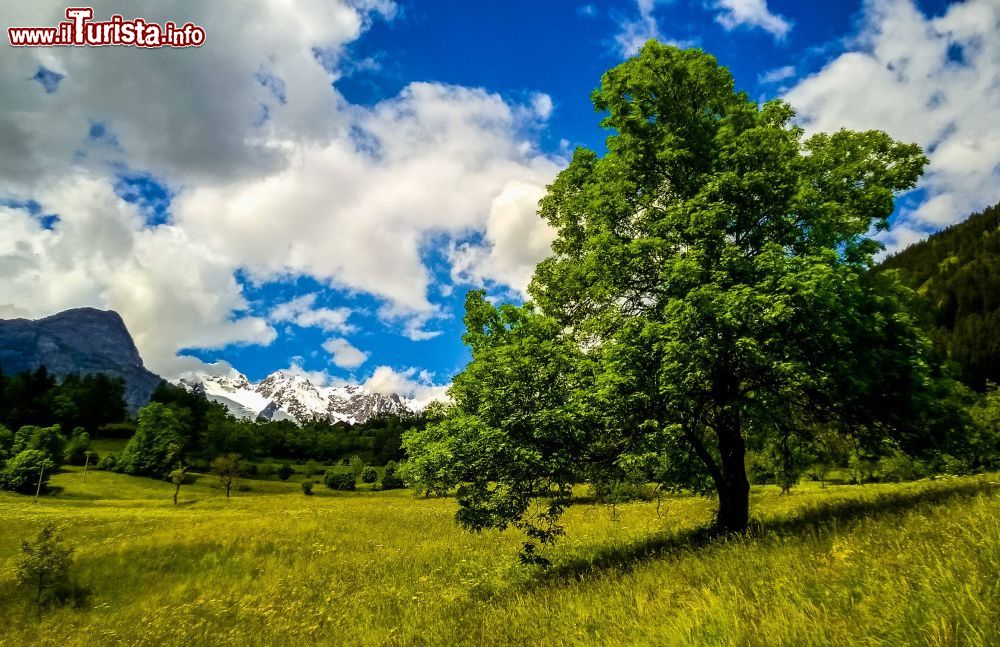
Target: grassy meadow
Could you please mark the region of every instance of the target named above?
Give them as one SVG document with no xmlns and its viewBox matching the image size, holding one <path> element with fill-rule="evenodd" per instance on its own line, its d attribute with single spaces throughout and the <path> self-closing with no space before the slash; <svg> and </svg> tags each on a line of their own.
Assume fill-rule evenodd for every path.
<svg viewBox="0 0 1000 647">
<path fill-rule="evenodd" d="M 334 493 L 319 485 L 313 498 L 303 496 L 297 482 L 242 481 L 251 487 L 227 500 L 210 476 L 184 487 L 175 508 L 170 483 L 109 473 L 70 468 L 52 478 L 58 491 L 34 503 L 33 498 L 0 492 L 0 645 L 154 644 L 159 645 L 341 645 L 624 644 L 647 645 L 998 645 L 1000 636 L 1000 474 L 891 485 L 829 486 L 806 483 L 782 497 L 776 488 L 755 488 L 752 498 L 755 531 L 741 539 L 712 539 L 697 531 L 711 520 L 712 500 L 684 497 L 616 506 L 575 505 L 566 516 L 567 536 L 548 553 L 555 565 L 547 572 L 517 564 L 518 532 L 469 534 L 453 524 L 454 500 L 415 498 L 410 491 Z M 28 594 L 14 586 L 14 565 L 20 542 L 53 519 L 76 550 L 73 574 L 93 592 L 83 607 L 36 609 Z"/>
</svg>

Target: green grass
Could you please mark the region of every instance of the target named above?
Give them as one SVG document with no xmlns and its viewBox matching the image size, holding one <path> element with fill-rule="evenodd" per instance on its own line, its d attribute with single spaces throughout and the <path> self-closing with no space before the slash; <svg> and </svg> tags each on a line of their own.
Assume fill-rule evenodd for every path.
<svg viewBox="0 0 1000 647">
<path fill-rule="evenodd" d="M 77 468 L 52 479 L 62 490 L 33 504 L 32 498 L 0 493 L 0 645 L 166 644 L 171 645 L 384 644 L 893 645 L 1000 645 L 1000 478 L 996 475 L 892 485 L 818 487 L 809 483 L 782 497 L 771 487 L 753 493 L 754 532 L 741 539 L 713 539 L 696 530 L 711 519 L 712 501 L 686 496 L 665 501 L 658 516 L 656 503 L 621 504 L 615 508 L 577 505 L 566 516 L 567 536 L 549 553 L 555 566 L 547 573 L 516 564 L 521 537 L 516 532 L 469 534 L 453 525 L 454 500 L 414 498 L 409 491 L 334 493 L 319 485 L 313 498 L 303 497 L 297 483 L 249 481 L 252 490 L 227 501 L 210 476 L 181 489 L 181 506 L 172 506 L 170 484 L 102 472 L 89 472 L 85 485 Z M 20 540 L 35 533 L 48 519 L 58 521 L 67 540 L 77 547 L 74 569 L 78 581 L 94 590 L 86 607 L 36 610 L 12 579 Z"/>
</svg>

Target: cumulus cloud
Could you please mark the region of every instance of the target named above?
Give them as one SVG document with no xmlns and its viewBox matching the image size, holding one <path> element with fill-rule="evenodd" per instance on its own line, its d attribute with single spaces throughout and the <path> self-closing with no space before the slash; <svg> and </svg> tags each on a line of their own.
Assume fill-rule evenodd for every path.
<svg viewBox="0 0 1000 647">
<path fill-rule="evenodd" d="M 362 383 L 364 387 L 374 392 L 388 395 L 394 393 L 415 400 L 419 408 L 435 400 L 446 400 L 448 385 L 433 384 L 433 375 L 427 371 L 410 368 L 398 371 L 388 366 L 377 366 L 371 376 Z"/>
<path fill-rule="evenodd" d="M 551 244 L 555 238 L 555 231 L 535 213 L 538 203 L 546 191 L 537 185 L 524 182 L 510 182 L 492 202 L 482 244 L 467 243 L 453 246 L 449 255 L 452 268 L 452 277 L 455 282 L 477 285 L 493 282 L 508 286 L 524 295 L 536 265 L 551 252 Z"/>
<path fill-rule="evenodd" d="M 1000 5 L 990 0 L 974 0 L 952 4 L 943 15 L 928 18 L 909 0 L 871 0 L 866 4 L 862 27 L 848 49 L 814 74 L 802 80 L 784 96 L 797 109 L 802 123 L 811 131 L 832 131 L 842 127 L 854 129 L 882 129 L 899 139 L 921 144 L 931 161 L 921 185 L 927 198 L 914 209 L 904 211 L 883 238 L 890 250 L 899 248 L 942 226 L 957 222 L 972 212 L 996 202 L 1000 195 L 1000 131 L 996 115 L 1000 114 Z"/>
<path fill-rule="evenodd" d="M 742 26 L 750 28 L 759 28 L 771 34 L 777 39 L 783 39 L 792 28 L 792 23 L 782 16 L 771 12 L 768 7 L 766 0 L 716 0 L 714 7 L 720 12 L 716 14 L 715 20 L 727 30 L 732 30 Z"/>
<path fill-rule="evenodd" d="M 288 322 L 303 327 L 318 327 L 327 332 L 336 332 L 349 333 L 355 331 L 356 327 L 348 323 L 348 319 L 353 312 L 348 308 L 336 308 L 314 307 L 319 293 L 308 293 L 279 304 L 272 308 L 269 314 L 270 321 L 274 323 Z"/>
<path fill-rule="evenodd" d="M 431 296 L 436 277 L 423 262 L 427 245 L 482 236 L 489 246 L 478 261 L 464 258 L 463 275 L 479 281 L 523 280 L 492 248 L 505 246 L 504 231 L 536 216 L 529 200 L 504 210 L 513 225 L 494 214 L 512 186 L 544 187 L 565 161 L 542 154 L 532 141 L 555 107 L 547 94 L 535 93 L 522 106 L 481 89 L 417 82 L 373 107 L 352 105 L 337 91 L 335 81 L 355 64 L 344 51 L 374 20 L 391 19 L 397 8 L 386 0 L 298 2 L 291 12 L 284 1 L 191 3 L 179 8 L 142 0 L 129 4 L 128 14 L 153 21 L 188 20 L 206 27 L 206 45 L 194 49 L 141 51 L 123 47 L 11 49 L 0 60 L 0 200 L 33 201 L 59 220 L 49 226 L 28 209 L 0 206 L 0 308 L 37 317 L 80 304 L 115 309 L 122 314 L 149 366 L 168 376 L 190 365 L 176 353 L 183 348 L 270 343 L 277 335 L 271 323 L 286 322 L 346 335 L 352 330 L 349 309 L 317 307 L 317 294 L 274 307 L 267 318 L 250 315 L 237 275 L 261 284 L 306 275 L 343 292 L 370 294 L 380 301 L 379 315 L 413 340 L 437 335 L 430 324 L 445 314 Z M 118 175 L 130 168 L 158 179 L 173 197 L 166 222 L 148 223 L 146 213 L 114 192 Z M 6 25 L 53 25 L 61 19 L 65 4 L 47 1 L 3 4 L 0 15 Z M 113 2 L 93 2 L 98 19 L 121 10 Z M 54 89 L 36 79 L 42 69 L 60 78 Z"/>
<path fill-rule="evenodd" d="M 331 356 L 332 363 L 341 368 L 350 369 L 356 368 L 363 364 L 368 358 L 368 353 L 362 351 L 355 347 L 348 341 L 342 338 L 331 338 L 324 342 L 322 346 Z"/>
</svg>

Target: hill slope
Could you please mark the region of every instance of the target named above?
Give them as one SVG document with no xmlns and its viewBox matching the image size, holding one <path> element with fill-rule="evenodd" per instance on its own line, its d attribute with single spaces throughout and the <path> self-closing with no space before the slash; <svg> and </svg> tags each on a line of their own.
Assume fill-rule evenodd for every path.
<svg viewBox="0 0 1000 647">
<path fill-rule="evenodd" d="M 36 320 L 20 319 L 0 320 L 0 367 L 7 374 L 35 370 L 44 365 L 52 375 L 63 376 L 73 373 L 85 374 L 100 373 L 125 379 L 124 399 L 132 412 L 148 402 L 151 393 L 161 381 L 160 377 L 146 369 L 130 334 L 121 318 L 116 312 L 85 308 L 77 308 Z"/>
<path fill-rule="evenodd" d="M 547 574 L 518 565 L 516 555 L 524 536 L 516 532 L 465 533 L 454 524 L 454 498 L 417 498 L 407 491 L 342 494 L 318 487 L 314 497 L 303 497 L 297 483 L 244 481 L 251 489 L 226 500 L 215 479 L 205 476 L 182 488 L 178 507 L 171 504 L 171 483 L 92 470 L 85 484 L 78 468 L 54 476 L 59 493 L 39 500 L 0 492 L 0 508 L 11 523 L 0 524 L 0 644 L 8 645 L 340 645 L 996 645 L 1000 639 L 1000 610 L 995 603 L 1000 562 L 1000 498 L 995 475 L 906 484 L 820 487 L 809 483 L 783 497 L 775 487 L 754 488 L 754 511 L 762 526 L 752 538 L 693 544 L 688 533 L 711 520 L 713 503 L 701 497 L 668 497 L 660 510 L 655 502 L 617 506 L 614 519 L 608 508 L 577 504 L 566 514 L 567 534 L 550 552 L 555 568 Z M 67 541 L 76 548 L 74 575 L 93 591 L 86 605 L 37 611 L 12 579 L 21 541 L 50 520 L 58 522 Z"/>
<path fill-rule="evenodd" d="M 906 282 L 924 296 L 929 329 L 936 351 L 959 365 L 964 381 L 974 388 L 982 389 L 987 381 L 1000 382 L 1000 203 L 901 251 L 885 260 L 879 268 L 900 270 Z"/>
</svg>

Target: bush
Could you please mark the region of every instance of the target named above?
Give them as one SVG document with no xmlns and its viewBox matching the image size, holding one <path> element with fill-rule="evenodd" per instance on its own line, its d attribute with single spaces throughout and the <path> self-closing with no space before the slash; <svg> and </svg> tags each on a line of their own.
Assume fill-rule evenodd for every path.
<svg viewBox="0 0 1000 647">
<path fill-rule="evenodd" d="M 17 454 L 7 462 L 6 466 L 0 473 L 0 487 L 27 494 L 33 494 L 37 491 L 39 484 L 39 478 L 41 474 L 41 486 L 43 491 L 50 476 L 56 465 L 49 457 L 46 451 L 36 449 L 27 449 Z"/>
<path fill-rule="evenodd" d="M 324 482 L 327 487 L 334 490 L 347 491 L 352 491 L 356 489 L 356 481 L 355 476 L 352 470 L 340 468 L 341 469 L 332 469 L 327 471 L 324 476 Z"/>
<path fill-rule="evenodd" d="M 313 495 L 314 482 L 310 480 L 305 480 L 300 483 L 304 495 L 309 496 Z"/>
<path fill-rule="evenodd" d="M 374 467 L 366 467 L 362 473 L 362 481 L 367 484 L 375 483 L 378 479 L 378 473 Z"/>
<path fill-rule="evenodd" d="M 104 470 L 111 471 L 115 469 L 117 461 L 117 457 L 114 453 L 109 453 L 100 459 L 100 460 L 97 464 L 97 468 L 100 470 Z"/>
<path fill-rule="evenodd" d="M 276 473 L 276 468 L 273 464 L 269 463 L 264 463 L 258 467 L 257 472 L 257 476 L 263 480 L 267 480 L 271 478 Z"/>
<path fill-rule="evenodd" d="M 405 484 L 402 478 L 396 474 L 387 474 L 383 477 L 381 485 L 381 490 L 386 490 L 401 489 L 405 488 Z"/>
<path fill-rule="evenodd" d="M 54 524 L 50 522 L 44 526 L 37 536 L 30 540 L 22 542 L 22 555 L 15 564 L 15 579 L 18 584 L 30 589 L 37 605 L 48 602 L 64 604 L 71 601 L 77 607 L 84 601 L 87 591 L 73 584 L 69 577 L 69 569 L 74 549 L 65 545 Z"/>
<path fill-rule="evenodd" d="M 277 474 L 279 479 L 284 482 L 288 480 L 294 473 L 294 470 L 289 463 L 284 463 L 277 469 Z"/>
<path fill-rule="evenodd" d="M 87 456 L 90 446 L 90 435 L 82 428 L 79 427 L 74 430 L 72 435 L 65 447 L 63 457 L 64 463 L 72 465 L 84 465 L 87 460 Z"/>
<path fill-rule="evenodd" d="M 385 476 L 395 475 L 397 471 L 397 464 L 395 460 L 391 460 L 386 463 L 384 470 Z"/>
<path fill-rule="evenodd" d="M 314 460 L 309 460 L 304 464 L 303 471 L 304 474 L 307 479 L 312 477 L 319 473 L 320 469 L 318 463 Z"/>
</svg>

